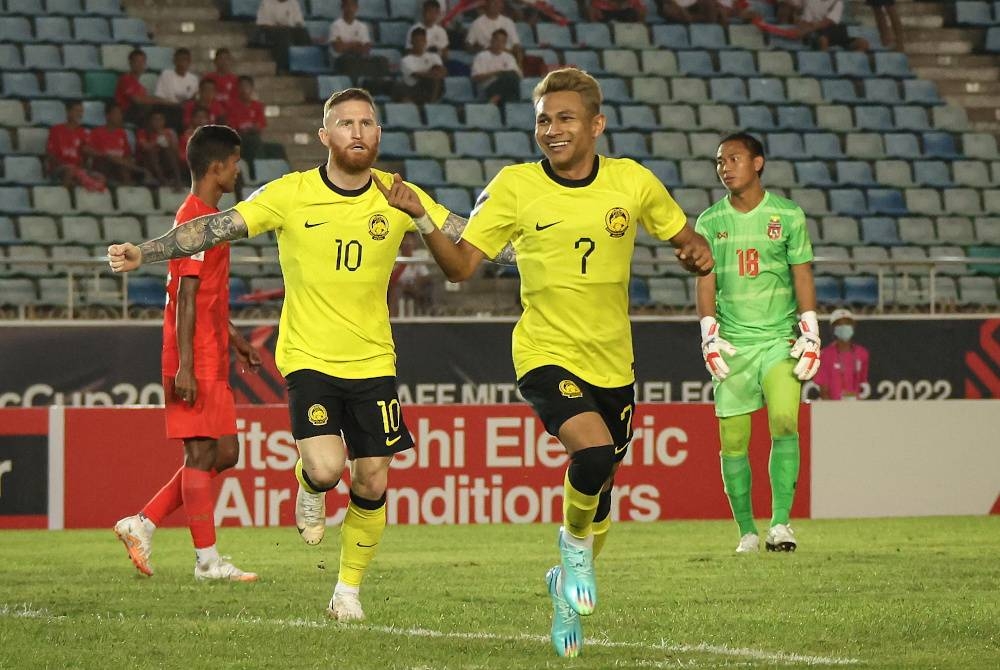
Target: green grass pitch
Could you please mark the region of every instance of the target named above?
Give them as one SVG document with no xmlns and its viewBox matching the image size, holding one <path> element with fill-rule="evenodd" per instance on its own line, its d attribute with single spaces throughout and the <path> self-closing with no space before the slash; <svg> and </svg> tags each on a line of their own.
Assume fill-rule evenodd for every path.
<svg viewBox="0 0 1000 670">
<path fill-rule="evenodd" d="M 1000 667 L 1000 517 L 795 521 L 800 548 L 795 554 L 734 555 L 737 534 L 731 522 L 622 523 L 614 525 L 597 567 L 600 598 L 596 614 L 584 620 L 586 643 L 580 659 L 558 659 L 547 642 L 550 607 L 542 576 L 557 559 L 554 526 L 389 527 L 361 594 L 368 620 L 358 625 L 329 622 L 323 614 L 335 580 L 339 553 L 339 530 L 332 527 L 319 547 L 305 547 L 292 528 L 221 529 L 218 546 L 241 567 L 261 573 L 257 584 L 198 584 L 192 579 L 193 553 L 186 529 L 164 529 L 154 537 L 154 578 L 139 577 L 110 529 L 99 531 L 0 531 L 0 668 L 283 668 L 380 669 L 387 668 L 739 668 L 814 667 L 995 669 Z"/>
</svg>

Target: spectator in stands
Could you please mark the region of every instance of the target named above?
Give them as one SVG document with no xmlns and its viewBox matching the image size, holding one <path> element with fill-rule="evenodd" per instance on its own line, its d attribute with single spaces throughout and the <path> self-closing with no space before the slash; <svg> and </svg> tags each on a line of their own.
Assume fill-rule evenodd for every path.
<svg viewBox="0 0 1000 670">
<path fill-rule="evenodd" d="M 904 46 L 903 30 L 896 6 L 895 0 L 866 0 L 867 4 L 871 7 L 874 14 L 880 38 L 883 45 L 901 52 L 905 51 Z"/>
<path fill-rule="evenodd" d="M 153 95 L 149 95 L 147 90 L 140 79 L 147 69 L 147 55 L 140 49 L 135 49 L 129 53 L 128 61 L 130 70 L 119 77 L 116 87 L 114 98 L 124 114 L 124 119 L 128 122 L 135 125 L 143 125 L 148 114 L 153 107 L 157 108 L 169 117 L 173 116 L 174 123 L 180 124 L 180 109 L 175 103 Z"/>
<path fill-rule="evenodd" d="M 198 128 L 212 123 L 210 110 L 203 106 L 195 106 L 191 112 L 189 124 L 178 139 L 178 155 L 183 167 L 188 166 L 187 157 L 187 147 L 191 137 Z"/>
<path fill-rule="evenodd" d="M 659 0 L 659 14 L 669 22 L 682 24 L 699 23 L 720 23 L 720 6 L 716 0 Z"/>
<path fill-rule="evenodd" d="M 644 22 L 646 17 L 646 8 L 643 0 L 591 0 L 587 12 L 588 17 L 591 22 L 619 21 L 624 22 Z"/>
<path fill-rule="evenodd" d="M 513 55 L 507 51 L 507 32 L 503 29 L 497 29 L 492 35 L 489 49 L 478 53 L 474 58 L 471 68 L 472 81 L 477 85 L 480 96 L 497 105 L 520 99 L 520 91 L 521 71 Z"/>
<path fill-rule="evenodd" d="M 197 95 L 193 98 L 184 102 L 182 106 L 184 129 L 190 128 L 193 110 L 197 107 L 202 107 L 206 109 L 209 115 L 208 123 L 213 124 L 222 122 L 226 114 L 226 107 L 218 98 L 216 92 L 216 86 L 213 80 L 205 78 L 199 82 Z"/>
<path fill-rule="evenodd" d="M 249 44 L 271 48 L 272 57 L 276 62 L 279 72 L 288 72 L 288 46 L 311 44 L 311 40 L 305 27 L 303 14 L 298 0 L 261 0 L 256 19 L 256 30 Z"/>
<path fill-rule="evenodd" d="M 851 38 L 848 33 L 847 27 L 841 23 L 844 9 L 844 0 L 802 0 L 802 9 L 799 21 L 796 26 L 800 36 L 811 48 L 825 51 L 832 47 L 841 47 L 856 51 L 867 51 L 869 47 L 867 40 L 860 38 Z"/>
<path fill-rule="evenodd" d="M 178 192 L 181 188 L 181 172 L 178 136 L 174 130 L 166 126 L 164 114 L 155 110 L 150 114 L 145 127 L 138 130 L 136 134 L 136 153 L 139 164 L 149 172 L 156 185 L 168 185 Z"/>
<path fill-rule="evenodd" d="M 405 307 L 401 311 L 400 307 L 408 303 L 412 303 L 412 314 L 428 314 L 432 303 L 433 288 L 431 274 L 425 263 L 397 263 L 390 278 L 389 297 L 390 316 L 395 316 L 407 311 Z M 407 258 L 416 257 L 430 259 L 429 253 L 418 240 L 417 233 L 407 233 L 403 238 L 398 256 Z"/>
<path fill-rule="evenodd" d="M 502 14 L 503 0 L 486 0 L 482 14 L 472 22 L 466 37 L 466 46 L 469 51 L 474 52 L 488 51 L 492 48 L 493 38 L 497 30 L 503 30 L 507 36 L 506 43 L 510 45 L 510 50 L 514 57 L 519 70 L 523 59 L 523 51 L 515 23 L 510 17 Z"/>
<path fill-rule="evenodd" d="M 855 318 L 850 310 L 844 308 L 834 309 L 830 316 L 835 341 L 822 350 L 821 355 L 822 365 L 814 380 L 819 387 L 821 399 L 840 400 L 859 399 L 868 384 L 869 351 L 862 346 L 852 342 L 855 330 Z"/>
<path fill-rule="evenodd" d="M 163 71 L 158 78 L 155 90 L 156 96 L 170 102 L 180 104 L 194 97 L 198 91 L 199 79 L 190 69 L 192 58 L 190 50 L 186 48 L 177 48 L 174 53 L 173 59 L 174 67 Z"/>
<path fill-rule="evenodd" d="M 239 132 L 241 139 L 241 155 L 248 163 L 252 163 L 259 149 L 261 142 L 261 135 L 267 125 L 263 103 L 256 99 L 254 81 L 250 76 L 240 76 L 237 96 L 231 101 L 226 113 L 227 124 Z"/>
<path fill-rule="evenodd" d="M 413 25 L 408 31 L 406 39 L 406 49 L 413 50 L 413 33 L 417 28 L 421 28 L 425 31 L 427 47 L 427 51 L 437 54 L 444 64 L 448 59 L 449 38 L 448 33 L 440 23 L 442 6 L 438 0 L 425 0 L 422 7 L 421 20 Z"/>
<path fill-rule="evenodd" d="M 394 97 L 398 101 L 406 101 L 419 103 L 436 102 L 442 96 L 444 80 L 447 74 L 440 56 L 427 50 L 427 33 L 421 25 L 410 31 L 412 46 L 411 53 L 403 58 L 400 65 L 402 80 L 397 85 Z"/>
<path fill-rule="evenodd" d="M 104 126 L 96 127 L 90 131 L 88 141 L 92 168 L 103 175 L 108 182 L 125 185 L 132 185 L 137 179 L 142 180 L 146 172 L 135 162 L 133 151 L 123 124 L 123 114 L 120 105 L 113 101 L 108 101 L 105 110 L 106 122 Z"/>
<path fill-rule="evenodd" d="M 329 49 L 335 72 L 349 76 L 354 84 L 359 84 L 362 79 L 366 80 L 365 87 L 371 90 L 370 81 L 386 78 L 389 74 L 389 67 L 386 59 L 370 55 L 372 43 L 368 26 L 357 18 L 358 4 L 357 0 L 341 0 L 341 17 L 332 22 L 329 31 Z"/>
<path fill-rule="evenodd" d="M 90 150 L 88 143 L 88 132 L 81 124 L 83 116 L 83 103 L 78 100 L 71 100 L 66 103 L 66 121 L 50 128 L 46 147 L 47 155 L 47 171 L 50 177 L 68 188 L 78 185 L 92 191 L 105 191 L 106 187 L 103 175 L 89 173 L 84 167 L 84 161 Z"/>
<path fill-rule="evenodd" d="M 226 107 L 236 96 L 240 78 L 232 70 L 233 56 L 228 48 L 221 48 L 216 51 L 214 59 L 215 70 L 203 75 L 202 80 L 209 80 L 215 83 L 216 91 L 216 98 Z"/>
</svg>

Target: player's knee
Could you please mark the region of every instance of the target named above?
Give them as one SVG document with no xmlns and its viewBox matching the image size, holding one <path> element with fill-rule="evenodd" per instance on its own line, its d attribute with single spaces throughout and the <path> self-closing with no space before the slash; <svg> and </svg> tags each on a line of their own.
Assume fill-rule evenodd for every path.
<svg viewBox="0 0 1000 670">
<path fill-rule="evenodd" d="M 750 438 L 750 421 L 744 421 L 744 417 L 729 417 L 720 419 L 720 431 L 721 455 L 725 457 L 741 457 L 747 455 Z"/>
<path fill-rule="evenodd" d="M 576 451 L 570 457 L 569 476 L 571 484 L 580 492 L 587 495 L 595 495 L 599 493 L 612 474 L 614 467 L 614 445 L 603 445 L 605 446 L 592 447 Z"/>
<path fill-rule="evenodd" d="M 798 430 L 798 419 L 797 412 L 772 412 L 769 416 L 769 428 L 772 437 L 784 437 L 796 435 Z"/>
<path fill-rule="evenodd" d="M 216 455 L 217 451 L 215 441 L 205 438 L 185 440 L 184 444 L 185 456 L 185 466 L 204 471 L 210 471 L 215 465 Z"/>
<path fill-rule="evenodd" d="M 239 459 L 239 443 L 234 439 L 232 440 L 220 440 L 217 446 L 215 457 L 214 468 L 218 474 L 235 466 Z"/>
</svg>

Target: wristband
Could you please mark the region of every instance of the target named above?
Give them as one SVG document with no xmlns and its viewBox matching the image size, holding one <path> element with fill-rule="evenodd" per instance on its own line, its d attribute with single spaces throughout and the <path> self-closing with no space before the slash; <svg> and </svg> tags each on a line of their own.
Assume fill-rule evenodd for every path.
<svg viewBox="0 0 1000 670">
<path fill-rule="evenodd" d="M 427 235 L 433 232 L 437 228 L 429 216 L 425 212 L 425 214 L 417 218 L 412 219 L 412 220 L 418 231 L 422 235 Z"/>
<path fill-rule="evenodd" d="M 809 333 L 816 337 L 819 337 L 819 330 L 816 312 L 812 310 L 801 313 L 800 318 L 800 329 L 803 334 Z"/>
<path fill-rule="evenodd" d="M 717 324 L 717 319 L 713 316 L 706 316 L 701 318 L 700 323 L 702 340 L 708 339 L 709 332 L 713 326 Z"/>
</svg>

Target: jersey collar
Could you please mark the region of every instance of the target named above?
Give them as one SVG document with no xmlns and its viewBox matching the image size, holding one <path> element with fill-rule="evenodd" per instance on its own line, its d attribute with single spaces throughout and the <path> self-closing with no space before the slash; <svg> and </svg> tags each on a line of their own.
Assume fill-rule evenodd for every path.
<svg viewBox="0 0 1000 670">
<path fill-rule="evenodd" d="M 318 168 L 319 175 L 324 183 L 329 189 L 342 196 L 347 197 L 356 197 L 364 194 L 372 186 L 372 178 L 371 176 L 366 184 L 358 189 L 350 190 L 341 188 L 334 184 L 328 177 L 326 169 L 326 164 L 321 164 Z"/>
<path fill-rule="evenodd" d="M 578 188 L 587 186 L 594 182 L 598 175 L 600 160 L 600 156 L 595 154 L 591 173 L 587 177 L 580 179 L 569 179 L 558 176 L 553 170 L 549 161 L 547 158 L 540 161 L 543 170 L 548 177 L 553 181 L 562 186 L 572 188 Z"/>
</svg>

